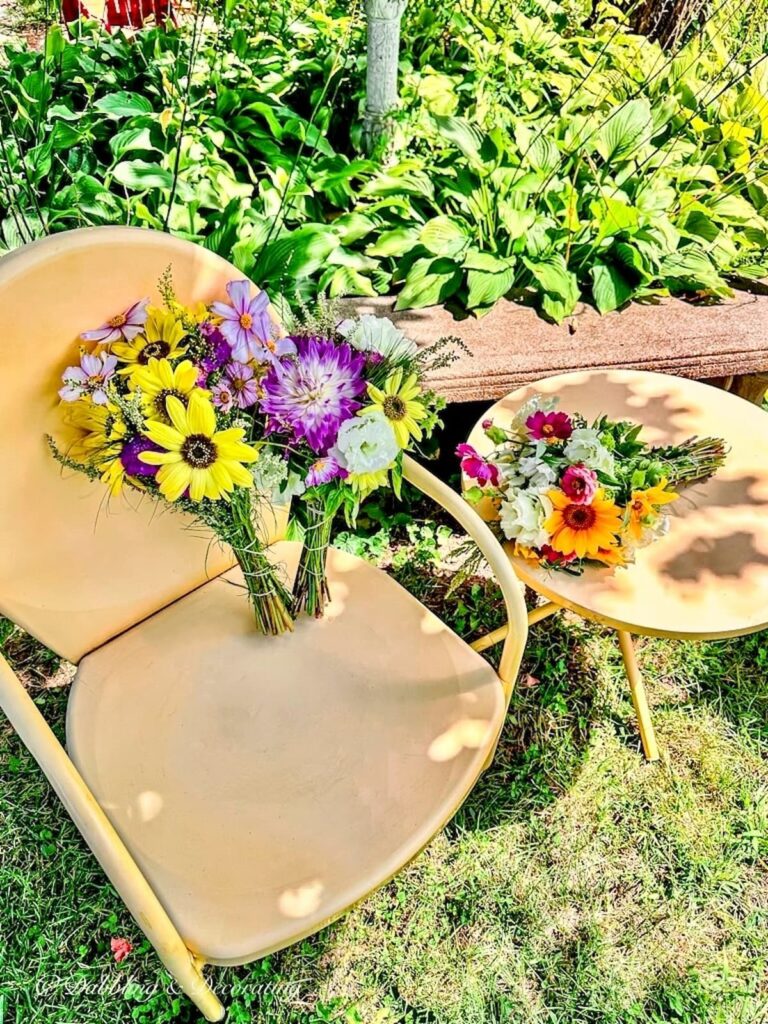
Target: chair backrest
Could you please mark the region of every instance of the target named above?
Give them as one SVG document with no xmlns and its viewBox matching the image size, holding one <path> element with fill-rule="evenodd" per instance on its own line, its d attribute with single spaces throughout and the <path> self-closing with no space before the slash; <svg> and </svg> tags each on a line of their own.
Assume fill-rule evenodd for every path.
<svg viewBox="0 0 768 1024">
<path fill-rule="evenodd" d="M 170 264 L 177 296 L 184 302 L 226 299 L 225 283 L 242 275 L 224 259 L 203 248 L 159 232 L 127 227 L 77 229 L 36 242 L 0 259 L 0 611 L 67 659 L 73 661 L 231 566 L 232 554 L 215 544 L 202 529 L 188 529 L 192 521 L 131 490 L 107 501 L 105 486 L 60 466 L 48 450 L 44 435 L 67 440 L 57 393 L 62 371 L 77 358 L 79 332 L 96 327 L 144 296 L 159 304 L 158 280 Z"/>
</svg>

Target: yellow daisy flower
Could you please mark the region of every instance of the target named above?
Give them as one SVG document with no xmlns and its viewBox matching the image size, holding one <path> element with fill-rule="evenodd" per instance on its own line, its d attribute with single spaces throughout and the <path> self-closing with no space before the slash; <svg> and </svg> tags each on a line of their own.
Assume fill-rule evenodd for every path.
<svg viewBox="0 0 768 1024">
<path fill-rule="evenodd" d="M 658 507 L 669 503 L 680 497 L 677 493 L 666 490 L 667 480 L 663 479 L 659 484 L 643 491 L 639 490 L 633 491 L 631 500 L 628 506 L 629 518 L 628 529 L 631 536 L 638 541 L 642 539 L 646 519 L 655 515 Z"/>
<path fill-rule="evenodd" d="M 154 421 L 147 422 L 146 436 L 165 451 L 156 452 L 148 451 L 141 453 L 140 458 L 143 462 L 160 467 L 156 478 L 160 491 L 166 499 L 172 502 L 178 500 L 188 489 L 191 500 L 199 501 L 206 497 L 212 500 L 226 499 L 236 486 L 249 487 L 253 484 L 252 476 L 243 464 L 256 461 L 258 454 L 256 450 L 242 441 L 245 432 L 240 427 L 217 431 L 216 415 L 212 404 L 202 391 L 196 390 L 190 394 L 187 409 L 176 396 L 170 396 L 165 403 L 172 425 Z"/>
<path fill-rule="evenodd" d="M 67 449 L 67 455 L 83 464 L 94 467 L 102 473 L 101 479 L 113 496 L 120 492 L 126 475 L 120 457 L 127 430 L 125 424 L 114 407 L 77 401 L 66 409 L 65 423 L 76 431 L 76 437 Z"/>
<path fill-rule="evenodd" d="M 390 376 L 381 389 L 369 383 L 368 394 L 373 404 L 362 410 L 361 414 L 383 412 L 393 428 L 398 445 L 402 448 L 406 448 L 412 436 L 417 442 L 423 437 L 419 422 L 427 417 L 427 411 L 423 403 L 416 399 L 421 393 L 417 375 L 413 373 L 404 379 L 404 370 L 400 366 Z"/>
<path fill-rule="evenodd" d="M 579 558 L 597 558 L 601 549 L 606 550 L 615 547 L 615 536 L 620 533 L 622 526 L 621 509 L 611 500 L 605 498 L 602 489 L 598 491 L 590 504 L 575 503 L 560 489 L 547 492 L 554 509 L 543 526 L 551 535 L 549 543 L 554 550 L 566 555 L 574 554 Z"/>
<path fill-rule="evenodd" d="M 366 496 L 380 487 L 386 487 L 389 479 L 389 469 L 383 469 L 378 471 L 365 473 L 351 474 L 346 478 L 345 482 L 352 486 L 357 493 L 361 498 Z"/>
<path fill-rule="evenodd" d="M 181 344 L 185 336 L 185 328 L 172 312 L 151 306 L 147 308 L 148 315 L 143 332 L 129 342 L 116 342 L 111 347 L 111 351 L 123 362 L 128 364 L 117 371 L 124 374 L 132 372 L 136 365 L 147 365 L 150 359 L 175 359 L 185 354 L 186 350 Z"/>
<path fill-rule="evenodd" d="M 140 390 L 142 394 L 142 401 L 147 419 L 158 420 L 167 424 L 171 423 L 166 406 L 167 399 L 173 396 L 186 405 L 190 395 L 197 385 L 198 370 L 190 360 L 184 360 L 175 367 L 166 359 L 151 358 L 146 366 L 138 365 L 133 370 L 129 385 L 132 391 Z"/>
</svg>

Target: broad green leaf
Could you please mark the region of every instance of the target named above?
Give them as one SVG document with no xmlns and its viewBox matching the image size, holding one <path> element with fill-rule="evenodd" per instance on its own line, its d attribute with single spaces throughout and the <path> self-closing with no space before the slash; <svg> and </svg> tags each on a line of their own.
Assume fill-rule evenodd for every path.
<svg viewBox="0 0 768 1024">
<path fill-rule="evenodd" d="M 159 151 L 152 142 L 150 129 L 146 126 L 138 126 L 125 129 L 114 134 L 109 141 L 110 148 L 115 158 L 119 158 L 125 153 L 132 150 Z"/>
<path fill-rule="evenodd" d="M 321 278 L 319 284 L 320 291 L 326 291 L 331 298 L 346 296 L 367 296 L 374 297 L 376 293 L 370 280 L 350 267 L 330 267 Z"/>
<path fill-rule="evenodd" d="M 433 115 L 433 119 L 441 135 L 457 147 L 475 169 L 484 169 L 485 163 L 481 154 L 484 138 L 482 131 L 473 123 L 464 118 Z"/>
<path fill-rule="evenodd" d="M 366 254 L 373 256 L 387 257 L 389 256 L 400 257 L 413 248 L 418 243 L 419 229 L 410 226 L 396 228 L 380 233 L 376 242 L 366 247 Z"/>
<path fill-rule="evenodd" d="M 615 310 L 626 303 L 632 297 L 633 289 L 617 268 L 612 265 L 604 263 L 597 263 L 590 271 L 593 280 L 592 291 L 596 305 L 601 314 Z"/>
<path fill-rule="evenodd" d="M 137 159 L 130 161 L 122 161 L 115 166 L 112 173 L 115 180 L 129 188 L 140 190 L 153 188 L 170 189 L 173 183 L 173 173 L 157 164 Z"/>
<path fill-rule="evenodd" d="M 438 216 L 428 221 L 421 230 L 419 237 L 420 243 L 432 253 L 438 256 L 457 256 L 469 243 L 468 234 L 463 224 L 449 216 Z"/>
<path fill-rule="evenodd" d="M 469 269 L 467 276 L 468 288 L 469 288 L 467 304 L 470 309 L 489 306 L 493 304 L 507 293 L 513 285 L 515 276 L 514 266 L 510 265 L 501 270 L 495 271 L 489 271 Z"/>
<path fill-rule="evenodd" d="M 632 100 L 617 108 L 605 120 L 600 130 L 598 148 L 607 164 L 627 160 L 641 145 L 650 141 L 652 130 L 652 121 L 649 101 L 644 96 Z"/>
<path fill-rule="evenodd" d="M 152 106 L 149 100 L 140 94 L 129 92 L 110 93 L 95 101 L 94 107 L 111 118 L 119 119 L 152 112 Z"/>
<path fill-rule="evenodd" d="M 575 275 L 566 266 L 564 257 L 559 254 L 555 254 L 542 261 L 536 261 L 523 257 L 523 262 L 544 291 L 549 292 L 566 300 L 578 294 L 578 289 Z"/>
<path fill-rule="evenodd" d="M 705 252 L 697 245 L 691 244 L 665 256 L 660 265 L 660 274 L 671 291 L 705 291 L 719 297 L 731 296 L 732 292 L 720 275 Z"/>
<path fill-rule="evenodd" d="M 310 224 L 289 233 L 268 244 L 258 255 L 253 272 L 257 280 L 277 279 L 281 280 L 292 277 L 308 277 L 321 268 L 325 263 L 328 257 L 338 246 L 338 236 L 329 228 L 323 225 Z"/>
<path fill-rule="evenodd" d="M 417 259 L 408 271 L 403 288 L 397 297 L 395 309 L 419 308 L 443 302 L 456 291 L 460 284 L 462 276 L 461 267 L 452 260 L 444 257 L 430 258 Z"/>
<path fill-rule="evenodd" d="M 723 194 L 715 197 L 703 204 L 708 208 L 710 215 L 714 220 L 726 223 L 745 224 L 757 219 L 757 214 L 755 209 L 749 201 L 738 195 Z"/>
<path fill-rule="evenodd" d="M 631 233 L 639 226 L 638 212 L 636 208 L 620 200 L 607 196 L 594 201 L 590 205 L 590 210 L 599 223 L 598 241 L 610 236 L 624 232 Z"/>
</svg>

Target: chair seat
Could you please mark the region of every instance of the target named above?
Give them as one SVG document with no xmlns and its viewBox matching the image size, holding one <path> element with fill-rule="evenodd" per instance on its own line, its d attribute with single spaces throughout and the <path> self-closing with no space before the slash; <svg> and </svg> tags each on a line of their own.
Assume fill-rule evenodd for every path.
<svg viewBox="0 0 768 1024">
<path fill-rule="evenodd" d="M 491 667 L 395 581 L 356 557 L 332 549 L 329 558 L 330 605 L 324 620 L 299 619 L 293 634 L 267 639 L 256 633 L 237 569 L 209 582 L 83 658 L 74 681 L 66 720 L 69 753 L 192 951 L 215 964 L 238 964 L 257 958 L 316 931 L 395 873 L 446 823 L 474 784 L 501 728 L 506 706 L 500 682 Z M 292 578 L 298 557 L 298 544 L 280 543 L 274 549 Z"/>
</svg>

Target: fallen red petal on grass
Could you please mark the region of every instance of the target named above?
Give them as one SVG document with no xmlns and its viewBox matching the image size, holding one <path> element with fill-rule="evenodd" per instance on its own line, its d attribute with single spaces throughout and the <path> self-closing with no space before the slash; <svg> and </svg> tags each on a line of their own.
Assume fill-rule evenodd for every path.
<svg viewBox="0 0 768 1024">
<path fill-rule="evenodd" d="M 128 939 L 121 937 L 116 937 L 111 939 L 110 946 L 116 963 L 121 963 L 133 951 L 133 945 Z"/>
</svg>

